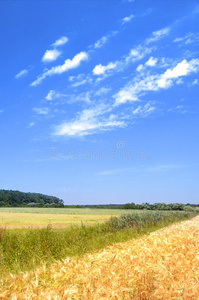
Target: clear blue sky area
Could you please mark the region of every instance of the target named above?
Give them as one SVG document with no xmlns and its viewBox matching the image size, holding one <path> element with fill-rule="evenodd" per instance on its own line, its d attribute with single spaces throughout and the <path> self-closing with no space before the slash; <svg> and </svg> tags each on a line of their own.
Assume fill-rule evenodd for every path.
<svg viewBox="0 0 199 300">
<path fill-rule="evenodd" d="M 27 192 L 37 192 L 57 196 L 64 200 L 65 204 L 93 204 L 163 202 L 199 203 L 199 115 L 199 2 L 192 0 L 166 0 L 48 1 L 1 1 L 0 3 L 0 38 L 1 42 L 0 55 L 0 167 L 0 189 L 9 189 Z"/>
</svg>

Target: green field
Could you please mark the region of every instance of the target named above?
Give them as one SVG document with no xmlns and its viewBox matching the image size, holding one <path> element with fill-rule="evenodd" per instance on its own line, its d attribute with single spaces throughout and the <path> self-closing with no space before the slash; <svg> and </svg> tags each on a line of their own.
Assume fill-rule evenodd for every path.
<svg viewBox="0 0 199 300">
<path fill-rule="evenodd" d="M 7 229 L 22 228 L 38 228 L 45 227 L 50 224 L 53 227 L 57 228 L 61 228 L 68 227 L 72 225 L 81 225 L 83 221 L 84 225 L 94 225 L 99 223 L 103 223 L 108 220 L 112 216 L 118 216 L 125 213 L 129 213 L 129 210 L 117 209 L 96 209 L 84 208 L 81 209 L 75 208 L 18 208 L 0 207 L 0 227 L 6 227 Z"/>
</svg>

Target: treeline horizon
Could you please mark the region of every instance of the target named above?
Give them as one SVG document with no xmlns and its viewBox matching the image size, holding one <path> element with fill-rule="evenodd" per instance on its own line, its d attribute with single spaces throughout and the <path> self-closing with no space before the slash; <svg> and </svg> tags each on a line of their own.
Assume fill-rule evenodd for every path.
<svg viewBox="0 0 199 300">
<path fill-rule="evenodd" d="M 49 206 L 60 207 L 64 207 L 64 201 L 60 198 L 39 193 L 27 193 L 18 191 L 10 190 L 5 190 L 1 189 L 0 192 L 0 207 L 45 207 Z"/>
<path fill-rule="evenodd" d="M 69 208 L 85 208 L 108 209 L 125 209 L 160 210 L 189 210 L 193 209 L 199 205 L 199 204 L 194 204 L 186 203 L 188 204 L 177 203 L 173 203 L 167 204 L 162 202 L 158 202 L 153 204 L 148 203 L 136 204 L 134 202 L 130 203 L 122 204 L 98 204 L 90 205 L 92 204 L 86 205 L 72 205 L 64 204 L 64 201 L 60 198 L 39 193 L 27 193 L 18 191 L 10 190 L 6 190 L 2 189 L 0 192 L 0 207 L 36 207 Z"/>
</svg>

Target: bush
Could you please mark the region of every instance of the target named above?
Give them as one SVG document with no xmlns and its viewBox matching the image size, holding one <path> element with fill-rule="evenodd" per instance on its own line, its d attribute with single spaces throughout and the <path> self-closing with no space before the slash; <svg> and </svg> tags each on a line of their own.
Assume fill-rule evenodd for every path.
<svg viewBox="0 0 199 300">
<path fill-rule="evenodd" d="M 184 211 L 186 211 L 193 212 L 197 210 L 193 207 L 189 205 L 187 205 L 184 207 Z"/>
</svg>

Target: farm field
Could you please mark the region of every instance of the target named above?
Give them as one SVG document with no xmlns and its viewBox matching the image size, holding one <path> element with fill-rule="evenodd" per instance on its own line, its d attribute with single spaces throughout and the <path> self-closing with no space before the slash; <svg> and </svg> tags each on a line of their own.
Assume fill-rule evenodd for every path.
<svg viewBox="0 0 199 300">
<path fill-rule="evenodd" d="M 82 222 L 86 225 L 95 225 L 99 223 L 103 223 L 108 220 L 112 216 L 118 216 L 125 213 L 129 213 L 129 210 L 117 209 L 91 209 L 87 208 L 83 209 L 74 208 L 14 208 L 0 207 L 0 226 L 8 229 L 23 228 L 40 228 L 45 227 L 50 224 L 52 227 L 59 228 L 69 227 L 72 225 L 77 225 L 81 226 Z M 138 212 L 138 210 L 135 211 Z"/>
<path fill-rule="evenodd" d="M 79 299 L 83 300 L 92 299 L 117 299 L 121 300 L 126 299 L 185 299 L 197 300 L 199 293 L 199 256 L 198 252 L 199 240 L 199 215 L 193 219 L 169 226 L 128 242 L 118 243 L 107 247 L 102 250 L 76 258 L 66 258 L 64 261 L 56 263 L 50 266 L 45 265 L 33 271 L 14 276 L 10 276 L 1 281 L 0 290 L 0 299 L 7 299 Z"/>
</svg>

